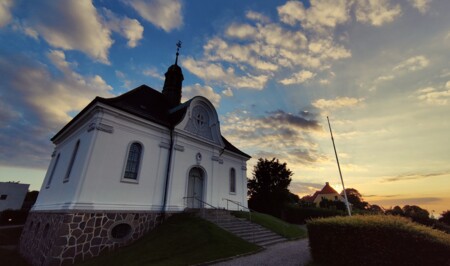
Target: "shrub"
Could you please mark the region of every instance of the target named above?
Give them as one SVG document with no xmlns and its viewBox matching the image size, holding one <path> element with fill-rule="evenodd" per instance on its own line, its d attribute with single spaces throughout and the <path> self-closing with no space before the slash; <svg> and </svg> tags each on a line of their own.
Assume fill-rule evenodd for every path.
<svg viewBox="0 0 450 266">
<path fill-rule="evenodd" d="M 331 217 L 345 215 L 345 212 L 337 210 L 330 209 L 326 209 L 314 207 L 299 207 L 290 205 L 292 206 L 287 206 L 283 212 L 282 216 L 283 220 L 284 220 L 290 223 L 300 224 L 304 224 L 308 220 L 315 218 L 327 217 Z"/>
<path fill-rule="evenodd" d="M 432 225 L 433 228 L 447 233 L 448 234 L 450 234 L 450 225 L 448 225 L 439 221 L 435 221 Z"/>
<path fill-rule="evenodd" d="M 446 224 L 450 226 L 450 210 L 449 210 L 442 212 L 441 217 L 440 219 L 439 217 L 439 221 Z"/>
<path fill-rule="evenodd" d="M 326 265 L 446 265 L 450 265 L 450 235 L 415 223 L 402 217 L 392 216 L 373 215 L 369 216 L 338 217 L 313 220 L 307 223 L 311 253 L 314 261 Z"/>
</svg>

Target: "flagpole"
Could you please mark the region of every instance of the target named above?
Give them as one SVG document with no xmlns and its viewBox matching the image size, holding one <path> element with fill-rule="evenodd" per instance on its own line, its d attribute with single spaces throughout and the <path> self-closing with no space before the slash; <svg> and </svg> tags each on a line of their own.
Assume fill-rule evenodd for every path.
<svg viewBox="0 0 450 266">
<path fill-rule="evenodd" d="M 345 188 L 343 179 L 341 171 L 339 162 L 337 153 L 333 136 L 330 123 L 328 116 L 327 115 L 327 119 L 331 136 L 332 141 L 334 150 L 337 163 L 339 172 L 342 185 L 344 193 L 346 206 L 347 207 L 348 215 L 351 216 L 351 211 L 350 209 L 348 200 L 346 190 Z"/>
</svg>

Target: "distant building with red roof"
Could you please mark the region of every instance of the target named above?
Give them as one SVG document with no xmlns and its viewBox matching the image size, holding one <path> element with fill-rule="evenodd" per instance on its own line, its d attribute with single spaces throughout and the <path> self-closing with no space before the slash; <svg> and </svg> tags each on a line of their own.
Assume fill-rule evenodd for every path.
<svg viewBox="0 0 450 266">
<path fill-rule="evenodd" d="M 316 191 L 312 196 L 306 196 L 302 198 L 304 200 L 312 203 L 319 208 L 321 200 L 325 199 L 333 201 L 340 201 L 345 202 L 345 199 L 333 188 L 329 185 L 329 182 L 326 182 L 325 186 L 320 191 Z"/>
</svg>

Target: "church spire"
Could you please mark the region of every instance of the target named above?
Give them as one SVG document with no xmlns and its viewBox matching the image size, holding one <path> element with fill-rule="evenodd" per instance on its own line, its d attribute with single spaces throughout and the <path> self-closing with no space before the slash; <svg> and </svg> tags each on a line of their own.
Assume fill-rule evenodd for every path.
<svg viewBox="0 0 450 266">
<path fill-rule="evenodd" d="M 181 47 L 182 43 L 180 40 L 176 43 L 177 49 L 176 56 L 175 65 L 177 65 L 178 58 L 179 54 L 179 50 Z"/>
<path fill-rule="evenodd" d="M 165 80 L 163 89 L 162 94 L 166 97 L 169 102 L 171 108 L 176 106 L 181 103 L 182 87 L 182 82 L 184 79 L 181 68 L 177 64 L 178 62 L 179 50 L 181 47 L 181 41 L 178 41 L 176 45 L 177 47 L 176 57 L 175 64 L 169 67 L 165 75 Z"/>
</svg>

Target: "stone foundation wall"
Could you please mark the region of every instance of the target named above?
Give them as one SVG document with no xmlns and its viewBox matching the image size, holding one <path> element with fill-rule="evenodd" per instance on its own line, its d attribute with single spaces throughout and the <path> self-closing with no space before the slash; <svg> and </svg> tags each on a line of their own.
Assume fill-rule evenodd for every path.
<svg viewBox="0 0 450 266">
<path fill-rule="evenodd" d="M 111 251 L 119 247 L 127 245 L 135 241 L 154 228 L 162 222 L 162 216 L 160 213 L 148 212 L 96 212 L 82 211 L 62 213 L 54 212 L 37 212 L 30 212 L 22 233 L 20 241 L 19 252 L 27 261 L 33 265 L 69 265 L 97 256 L 103 252 L 107 251 Z"/>
</svg>

